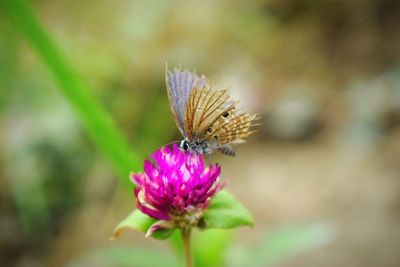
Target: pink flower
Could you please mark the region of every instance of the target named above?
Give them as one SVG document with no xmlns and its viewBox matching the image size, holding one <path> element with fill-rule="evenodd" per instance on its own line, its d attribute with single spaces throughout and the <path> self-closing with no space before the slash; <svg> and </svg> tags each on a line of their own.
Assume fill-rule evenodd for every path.
<svg viewBox="0 0 400 267">
<path fill-rule="evenodd" d="M 137 186 L 134 191 L 138 209 L 149 216 L 158 220 L 167 221 L 163 224 L 180 228 L 197 226 L 202 216 L 203 212 L 209 205 L 210 200 L 217 192 L 223 188 L 224 184 L 219 181 L 220 177 L 221 169 L 219 165 L 204 166 L 203 156 L 180 150 L 176 144 L 171 147 L 164 147 L 156 151 L 152 156 L 153 162 L 145 159 L 144 166 L 144 173 L 136 173 L 131 174 L 131 179 Z"/>
</svg>

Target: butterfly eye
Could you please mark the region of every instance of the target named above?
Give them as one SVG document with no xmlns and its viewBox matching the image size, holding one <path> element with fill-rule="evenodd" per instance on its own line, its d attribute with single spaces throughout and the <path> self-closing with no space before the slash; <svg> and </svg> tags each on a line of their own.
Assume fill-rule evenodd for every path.
<svg viewBox="0 0 400 267">
<path fill-rule="evenodd" d="M 188 150 L 189 146 L 187 141 L 186 140 L 182 140 L 180 144 L 180 148 L 184 150 L 184 151 Z"/>
<path fill-rule="evenodd" d="M 207 130 L 208 133 L 212 133 L 213 131 L 213 130 L 210 126 Z"/>
<path fill-rule="evenodd" d="M 227 118 L 229 116 L 229 112 L 228 111 L 224 113 L 221 115 L 225 118 Z"/>
</svg>

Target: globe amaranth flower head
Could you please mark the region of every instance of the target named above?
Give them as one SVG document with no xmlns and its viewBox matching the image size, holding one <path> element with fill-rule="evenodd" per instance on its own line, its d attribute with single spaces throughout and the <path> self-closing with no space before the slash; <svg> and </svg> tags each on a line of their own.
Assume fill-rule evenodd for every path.
<svg viewBox="0 0 400 267">
<path fill-rule="evenodd" d="M 148 235 L 159 229 L 166 228 L 178 228 L 186 230 L 199 225 L 204 211 L 209 205 L 210 200 L 217 192 L 223 188 L 224 184 L 220 182 L 220 177 L 221 169 L 219 165 L 204 166 L 203 156 L 180 150 L 176 144 L 171 147 L 164 147 L 156 151 L 152 156 L 153 162 L 146 160 L 144 164 L 144 173 L 135 173 L 131 174 L 131 180 L 137 185 L 134 191 L 138 209 L 149 216 L 160 221 L 153 225 L 149 230 Z"/>
</svg>

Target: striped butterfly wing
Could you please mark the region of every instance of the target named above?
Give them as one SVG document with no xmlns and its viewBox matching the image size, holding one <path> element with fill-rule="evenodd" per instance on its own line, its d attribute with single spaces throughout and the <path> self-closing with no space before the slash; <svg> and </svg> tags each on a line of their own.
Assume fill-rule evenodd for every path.
<svg viewBox="0 0 400 267">
<path fill-rule="evenodd" d="M 195 137 L 198 139 L 206 141 L 216 149 L 225 154 L 230 155 L 234 155 L 234 151 L 229 144 L 237 144 L 245 142 L 244 138 L 253 133 L 251 127 L 256 125 L 253 122 L 257 119 L 257 115 L 251 115 L 245 112 L 238 114 L 237 107 L 238 102 L 234 102 L 230 97 L 227 90 L 213 90 L 209 87 L 204 87 L 200 89 L 196 88 L 191 92 L 186 109 L 185 118 L 185 130 L 188 134 L 189 139 Z"/>
<path fill-rule="evenodd" d="M 184 137 L 187 136 L 184 125 L 185 113 L 186 106 L 190 95 L 192 90 L 196 87 L 202 87 L 207 84 L 207 80 L 203 77 L 199 77 L 195 74 L 187 70 L 183 71 L 175 67 L 171 72 L 166 66 L 166 81 L 168 96 L 170 104 L 171 110 L 173 114 L 175 122 L 178 128 Z"/>
<path fill-rule="evenodd" d="M 214 120 L 216 120 L 224 110 L 224 107 L 230 98 L 228 94 L 227 90 L 212 90 L 212 88 L 208 86 L 204 86 L 201 88 L 197 87 L 193 89 L 189 97 L 186 108 L 185 115 L 185 122 L 184 126 L 185 130 L 188 135 L 189 140 L 193 139 L 194 137 L 201 138 L 206 130 L 211 131 L 209 128 Z"/>
<path fill-rule="evenodd" d="M 247 113 L 239 113 L 236 108 L 227 109 L 218 119 L 214 121 L 210 127 L 213 131 L 206 131 L 204 134 L 204 138 L 207 140 L 212 140 L 215 144 L 216 149 L 220 152 L 227 155 L 234 156 L 235 152 L 231 145 L 240 144 L 246 142 L 245 138 L 255 132 L 252 127 L 257 125 L 254 123 L 257 119 L 257 115 L 251 115 Z"/>
<path fill-rule="evenodd" d="M 251 115 L 247 113 L 241 113 L 239 114 L 234 110 L 228 114 L 225 114 L 226 117 L 223 116 L 213 124 L 215 131 L 214 135 L 218 136 L 218 143 L 222 145 L 231 144 L 239 144 L 245 142 L 245 138 L 255 132 L 252 128 L 257 125 L 254 122 L 258 119 L 256 114 Z"/>
</svg>

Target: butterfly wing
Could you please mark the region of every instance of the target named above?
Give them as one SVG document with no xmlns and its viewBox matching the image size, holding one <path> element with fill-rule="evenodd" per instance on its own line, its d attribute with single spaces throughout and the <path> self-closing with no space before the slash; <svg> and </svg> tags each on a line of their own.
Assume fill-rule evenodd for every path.
<svg viewBox="0 0 400 267">
<path fill-rule="evenodd" d="M 257 116 L 246 113 L 238 113 L 237 106 L 238 102 L 233 101 L 226 90 L 213 90 L 208 86 L 201 88 L 194 88 L 189 96 L 188 103 L 186 107 L 185 120 L 184 127 L 189 139 L 195 138 L 207 142 L 210 146 L 227 155 L 234 155 L 234 151 L 230 145 L 237 144 L 245 142 L 244 138 L 253 133 L 250 127 L 255 126 L 254 121 L 257 120 Z"/>
<path fill-rule="evenodd" d="M 186 106 L 191 92 L 195 87 L 202 87 L 207 84 L 207 80 L 203 76 L 199 77 L 195 74 L 187 70 L 183 71 L 175 67 L 171 72 L 166 66 L 166 81 L 168 96 L 172 113 L 176 124 L 183 136 L 187 136 L 184 125 L 184 119 Z"/>
<path fill-rule="evenodd" d="M 224 108 L 230 97 L 227 90 L 214 90 L 208 85 L 201 88 L 197 87 L 193 89 L 189 97 L 188 102 L 186 107 L 185 116 L 184 127 L 189 139 L 196 137 L 201 138 L 203 134 L 210 126 L 221 114 L 225 108 Z"/>
<path fill-rule="evenodd" d="M 252 128 L 258 124 L 253 123 L 258 119 L 256 115 L 251 115 L 245 112 L 239 114 L 235 111 L 237 110 L 233 110 L 228 116 L 220 118 L 215 122 L 213 127 L 215 128 L 214 136 L 218 137 L 218 143 L 222 145 L 231 144 L 239 144 L 245 142 L 245 138 L 255 132 Z"/>
</svg>

